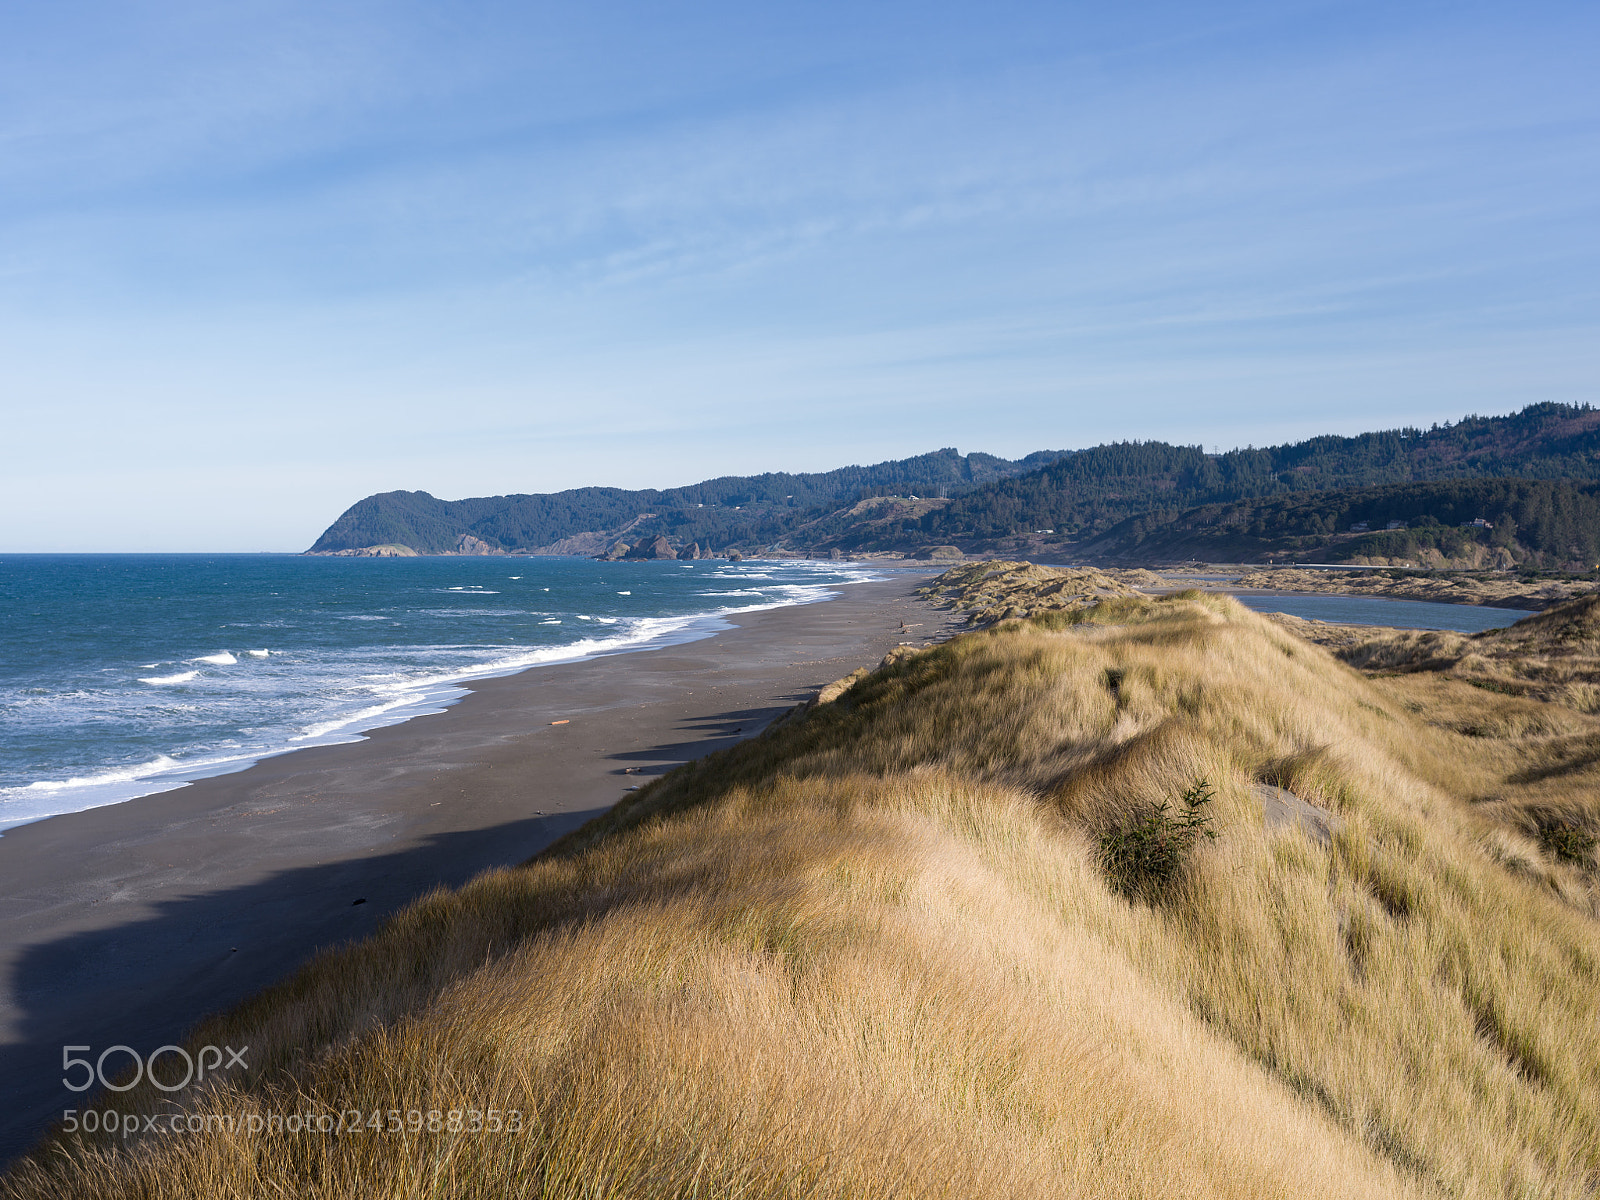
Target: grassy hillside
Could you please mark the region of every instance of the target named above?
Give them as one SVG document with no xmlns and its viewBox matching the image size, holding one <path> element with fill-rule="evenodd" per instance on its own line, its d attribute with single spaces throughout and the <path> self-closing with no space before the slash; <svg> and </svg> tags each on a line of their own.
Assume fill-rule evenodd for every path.
<svg viewBox="0 0 1600 1200">
<path fill-rule="evenodd" d="M 534 862 L 419 901 L 366 943 L 323 957 L 287 983 L 196 1032 L 193 1042 L 254 1046 L 250 1077 L 181 1096 L 197 1116 L 387 1109 L 515 1109 L 524 1125 L 517 1135 L 422 1129 L 397 1135 L 206 1132 L 129 1139 L 62 1135 L 3 1180 L 5 1196 L 610 1196 L 1586 1197 L 1600 1187 L 1600 912 L 1593 848 L 1564 856 L 1525 833 L 1518 803 L 1560 804 L 1575 829 L 1600 829 L 1600 723 L 1591 715 L 1417 674 L 1372 679 L 1225 597 L 1102 597 L 1068 587 L 1036 612 L 893 661 L 759 738 L 665 776 Z M 1459 713 L 1549 710 L 1545 728 L 1506 722 L 1463 733 Z M 145 1086 L 117 1103 L 158 1112 L 164 1100 Z M 970 571 L 951 599 L 975 600 L 991 582 Z M 1173 872 L 1126 873 L 1165 847 Z M 1434 720 L 1437 689 L 1449 689 L 1449 721 Z"/>
</svg>

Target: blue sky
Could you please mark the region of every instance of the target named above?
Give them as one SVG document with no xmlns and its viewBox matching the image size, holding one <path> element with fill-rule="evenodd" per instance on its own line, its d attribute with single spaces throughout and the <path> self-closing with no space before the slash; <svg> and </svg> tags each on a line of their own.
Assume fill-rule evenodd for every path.
<svg viewBox="0 0 1600 1200">
<path fill-rule="evenodd" d="M 945 4 L 497 3 L 68 0 L 12 6 L 0 44 L 0 382 L 7 466 L 0 476 L 0 550 L 299 550 L 353 500 L 377 490 L 418 487 L 448 498 L 587 485 L 670 486 L 724 473 L 823 469 L 955 446 L 1009 455 L 1131 437 L 1231 446 L 1509 411 L 1538 400 L 1600 402 L 1600 6 L 1573 3 Z"/>
</svg>

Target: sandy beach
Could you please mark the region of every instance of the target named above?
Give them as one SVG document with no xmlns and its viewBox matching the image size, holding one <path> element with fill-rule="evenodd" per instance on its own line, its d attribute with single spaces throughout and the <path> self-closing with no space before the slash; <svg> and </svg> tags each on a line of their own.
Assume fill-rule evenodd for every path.
<svg viewBox="0 0 1600 1200">
<path fill-rule="evenodd" d="M 173 791 L 19 827 L 0 837 L 0 1096 L 0 1163 L 27 1147 L 60 1112 L 85 1100 L 62 1086 L 62 1046 L 130 1046 L 145 1054 L 178 1038 L 197 1020 L 284 976 L 319 948 L 367 935 L 390 913 L 435 886 L 456 886 L 483 869 L 522 861 L 611 805 L 642 779 L 750 736 L 817 688 L 879 658 L 893 645 L 944 636 L 958 624 L 911 593 L 937 570 L 923 568 L 844 589 L 837 600 L 731 617 L 734 628 L 695 643 L 542 668 L 470 684 L 471 694 L 445 712 L 375 731 L 361 742 L 302 750 Z"/>
</svg>

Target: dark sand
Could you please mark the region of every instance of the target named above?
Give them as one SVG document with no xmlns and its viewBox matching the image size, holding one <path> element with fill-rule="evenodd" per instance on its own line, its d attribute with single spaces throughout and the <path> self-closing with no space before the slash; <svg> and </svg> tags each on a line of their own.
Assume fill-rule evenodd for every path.
<svg viewBox="0 0 1600 1200">
<path fill-rule="evenodd" d="M 0 1163 L 26 1148 L 61 1111 L 88 1099 L 62 1087 L 62 1047 L 127 1045 L 146 1055 L 196 1023 L 286 975 L 319 948 L 368 935 L 388 914 L 437 885 L 456 886 L 486 868 L 520 862 L 615 803 L 632 783 L 755 734 L 787 708 L 902 642 L 920 643 L 953 631 L 951 619 L 910 594 L 932 571 L 925 569 L 847 588 L 833 601 L 732 617 L 735 628 L 691 644 L 548 667 L 472 683 L 471 694 L 443 713 L 375 731 L 359 743 L 301 750 L 177 790 L 12 829 L 0 841 Z M 107 1068 L 129 1064 L 119 1053 Z"/>
</svg>

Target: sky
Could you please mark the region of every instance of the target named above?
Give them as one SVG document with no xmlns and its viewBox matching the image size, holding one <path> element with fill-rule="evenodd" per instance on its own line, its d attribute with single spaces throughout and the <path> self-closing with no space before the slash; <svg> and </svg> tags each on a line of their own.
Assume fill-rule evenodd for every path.
<svg viewBox="0 0 1600 1200">
<path fill-rule="evenodd" d="M 26 0 L 7 9 L 0 74 L 0 551 L 298 551 L 362 495 L 404 487 L 452 498 L 586 486 L 661 487 L 765 470 L 822 470 L 954 447 L 1009 456 L 1130 438 L 1228 447 L 1514 411 L 1534 401 L 1600 402 L 1600 12 L 1594 3 L 970 3 L 428 2 L 424 0 Z"/>
</svg>

